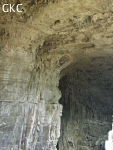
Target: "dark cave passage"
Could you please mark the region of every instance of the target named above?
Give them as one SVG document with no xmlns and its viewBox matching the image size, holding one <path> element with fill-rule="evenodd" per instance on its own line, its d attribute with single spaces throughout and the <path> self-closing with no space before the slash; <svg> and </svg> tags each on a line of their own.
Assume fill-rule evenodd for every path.
<svg viewBox="0 0 113 150">
<path fill-rule="evenodd" d="M 62 77 L 59 84 L 59 88 L 62 92 L 62 96 L 59 102 L 63 105 L 63 111 L 61 121 L 61 135 L 59 139 L 58 146 L 57 146 L 59 150 L 104 150 L 104 145 L 105 141 L 107 138 L 107 134 L 109 130 L 111 130 L 112 121 L 113 107 L 113 92 L 112 94 L 113 85 L 112 72 L 113 74 L 112 63 L 110 57 L 105 58 L 101 57 L 97 58 L 91 58 L 87 61 L 85 60 L 81 65 L 81 62 L 77 62 L 77 63 L 70 66 L 64 70 L 63 70 L 65 73 Z"/>
</svg>

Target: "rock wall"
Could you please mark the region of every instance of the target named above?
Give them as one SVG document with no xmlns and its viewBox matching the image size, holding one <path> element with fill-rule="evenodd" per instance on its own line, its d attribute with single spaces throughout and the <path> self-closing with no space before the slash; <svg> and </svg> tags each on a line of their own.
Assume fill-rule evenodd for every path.
<svg viewBox="0 0 113 150">
<path fill-rule="evenodd" d="M 34 58 L 32 53 L 31 55 L 27 52 L 24 53 L 19 50 L 14 51 L 14 48 L 9 51 L 1 55 L 0 78 L 1 78 L 0 83 L 1 81 L 0 87 L 1 85 L 0 98 L 0 144 L 1 150 L 11 150 L 9 149 L 18 150 L 31 150 L 36 149 L 34 150 L 48 149 L 46 150 L 52 149 L 56 149 L 57 139 L 60 135 L 60 118 L 62 110 L 62 106 L 58 103 L 59 97 L 60 99 L 61 94 L 56 86 L 57 80 L 57 73 L 52 73 L 52 69 L 50 72 L 46 71 L 44 65 L 47 65 L 46 61 L 40 64 L 40 59 L 35 58 L 37 53 L 36 52 Z M 8 49 L 9 50 L 9 46 Z"/>
<path fill-rule="evenodd" d="M 63 1 L 59 0 L 14 0 L 10 1 L 6 0 L 0 0 L 0 8 L 5 3 L 18 5 L 17 4 L 23 3 L 21 9 L 23 13 L 13 12 L 4 13 L 1 8 L 0 11 L 0 146 L 1 150 L 56 150 L 57 141 L 60 135 L 60 130 L 62 105 L 58 102 L 61 96 L 61 93 L 58 88 L 60 77 L 60 73 L 63 69 L 79 60 L 86 60 L 90 58 L 95 59 L 97 56 L 96 63 L 100 62 L 100 57 L 110 56 L 107 60 L 111 57 L 110 61 L 112 62 L 113 42 L 112 30 L 113 18 L 113 5 L 111 1 L 105 1 L 101 0 L 97 1 L 87 0 L 86 1 L 72 0 Z M 78 105 L 81 111 L 82 105 Z M 111 113 L 112 106 L 111 104 L 110 111 Z M 64 70 L 63 75 L 66 74 Z M 104 65 L 108 68 L 110 67 Z M 110 98 L 109 102 L 111 102 Z M 78 113 L 78 115 L 82 113 Z M 111 73 L 112 75 L 112 68 Z"/>
<path fill-rule="evenodd" d="M 108 131 L 111 129 L 112 121 L 112 111 L 110 111 L 112 103 L 112 102 L 109 103 L 109 99 L 113 99 L 112 98 L 111 86 L 107 86 L 105 76 L 109 76 L 109 81 L 110 79 L 110 75 L 108 71 L 101 72 L 103 76 L 100 76 L 99 72 L 100 68 L 96 67 L 95 71 L 90 68 L 85 68 L 84 66 L 89 64 L 90 63 L 86 64 L 83 66 L 79 66 L 79 70 L 77 67 L 77 63 L 76 63 L 71 72 L 70 72 L 66 75 L 60 80 L 60 89 L 62 92 L 62 96 L 60 100 L 60 102 L 63 106 L 63 113 L 61 119 L 61 137 L 59 138 L 58 147 L 59 150 L 91 150 L 105 150 L 104 146 Z M 100 80 L 104 82 L 100 82 L 100 81 Z"/>
</svg>

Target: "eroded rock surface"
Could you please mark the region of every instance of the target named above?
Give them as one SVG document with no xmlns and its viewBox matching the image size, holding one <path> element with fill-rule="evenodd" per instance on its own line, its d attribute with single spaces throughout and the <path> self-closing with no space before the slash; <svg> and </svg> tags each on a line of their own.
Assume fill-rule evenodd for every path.
<svg viewBox="0 0 113 150">
<path fill-rule="evenodd" d="M 60 89 L 62 92 L 62 97 L 59 102 L 63 105 L 63 110 L 61 126 L 61 137 L 59 138 L 59 142 L 58 144 L 59 150 L 80 150 L 84 149 L 91 150 L 89 149 L 98 150 L 105 150 L 104 147 L 105 141 L 107 138 L 107 132 L 111 129 L 112 121 L 112 117 L 111 117 L 113 112 L 112 107 L 113 109 L 112 96 L 112 78 L 111 69 L 112 63 L 110 63 L 111 57 L 101 57 L 99 58 L 100 62 L 96 63 L 97 58 L 93 59 L 92 58 L 88 61 L 84 60 L 84 62 L 77 62 L 73 65 L 66 69 L 70 72 L 64 71 L 67 72 L 62 78 L 60 81 Z M 106 69 L 106 65 L 110 67 Z M 109 82 L 108 79 L 108 75 L 109 77 Z"/>
<path fill-rule="evenodd" d="M 112 56 L 113 50 L 113 36 L 112 32 L 113 26 L 113 3 L 109 0 L 107 2 L 104 0 L 95 1 L 89 0 L 84 1 L 72 0 L 56 0 L 58 1 L 50 0 L 19 0 L 7 1 L 2 0 L 0 3 L 0 90 L 0 144 L 1 150 L 56 150 L 56 146 L 60 135 L 60 127 L 61 123 L 62 105 L 58 103 L 61 96 L 61 93 L 58 88 L 60 78 L 70 71 L 69 69 L 62 71 L 63 69 L 76 62 L 85 60 L 87 63 L 87 59 L 98 57 L 96 60 L 97 65 L 100 60 L 100 57 Z M 20 13 L 14 12 L 4 13 L 1 8 L 4 3 L 23 4 L 21 9 L 24 12 Z M 108 75 L 106 80 L 110 81 Z M 86 100 L 81 99 L 85 102 L 90 102 Z M 105 67 L 109 68 L 109 64 Z M 112 75 L 112 67 L 110 73 Z M 110 106 L 110 114 L 112 112 Z M 103 100 L 106 104 L 106 99 Z M 108 104 L 112 107 L 111 103 Z M 110 59 L 111 63 L 112 59 Z M 77 67 L 81 66 L 81 64 Z"/>
</svg>

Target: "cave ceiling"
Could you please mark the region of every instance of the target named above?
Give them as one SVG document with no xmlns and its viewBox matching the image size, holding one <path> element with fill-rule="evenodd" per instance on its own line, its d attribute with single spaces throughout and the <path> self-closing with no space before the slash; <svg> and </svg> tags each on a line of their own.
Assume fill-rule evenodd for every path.
<svg viewBox="0 0 113 150">
<path fill-rule="evenodd" d="M 23 4 L 22 8 L 23 12 L 21 13 L 5 13 L 1 10 L 0 14 L 1 18 L 0 21 L 1 27 L 2 45 L 1 47 L 8 44 L 11 46 L 13 45 L 23 47 L 27 49 L 34 44 L 40 45 L 44 52 L 48 52 L 61 53 L 69 53 L 73 55 L 75 53 L 90 53 L 94 51 L 101 54 L 107 51 L 111 52 L 112 50 L 113 26 L 112 21 L 113 23 L 113 10 L 112 6 L 113 4 L 110 0 L 106 2 L 102 0 L 97 1 L 87 0 L 83 1 L 73 0 L 75 1 L 70 0 L 60 1 L 61 0 L 55 1 L 34 1 L 36 0 L 25 1 L 13 0 L 12 3 L 21 3 Z M 4 1 L 0 1 L 1 5 L 5 2 Z M 12 38 L 15 37 L 17 38 Z"/>
<path fill-rule="evenodd" d="M 92 79 L 97 75 L 98 80 L 106 80 L 109 78 L 110 82 L 112 80 L 112 76 L 113 56 L 112 57 L 113 49 L 113 2 L 110 0 L 107 1 L 103 0 L 96 1 L 90 0 L 81 1 L 83 0 L 55 0 L 57 1 L 52 0 L 48 1 L 44 0 L 34 0 L 26 1 L 14 0 L 9 3 L 18 4 L 21 3 L 24 5 L 21 7 L 22 13 L 5 13 L 0 9 L 0 37 L 1 42 L 0 46 L 1 50 L 0 52 L 2 57 L 6 55 L 10 56 L 15 55 L 21 55 L 24 53 L 28 54 L 27 58 L 31 54 L 33 55 L 31 59 L 33 59 L 36 49 L 38 49 L 37 55 L 43 58 L 43 61 L 49 61 L 54 62 L 56 68 L 60 68 L 60 66 L 64 65 L 63 70 L 61 73 L 61 77 L 65 75 L 65 73 L 72 70 L 70 66 L 75 66 L 80 69 L 86 72 L 93 72 L 92 74 L 90 73 L 89 78 Z M 1 0 L 0 4 L 1 6 L 5 3 Z M 99 78 L 103 71 L 104 75 Z M 110 75 L 107 74 L 109 69 Z"/>
<path fill-rule="evenodd" d="M 95 110 L 94 111 L 98 118 L 100 112 L 104 115 L 103 120 L 107 118 L 109 119 L 113 113 L 113 91 L 113 34 L 113 0 L 41 0 L 1 0 L 0 3 L 0 90 L 0 107 L 1 113 L 0 127 L 3 126 L 0 131 L 1 136 L 0 139 L 0 147 L 7 150 L 10 148 L 35 150 L 37 149 L 44 150 L 56 150 L 56 146 L 60 135 L 60 129 L 62 110 L 62 106 L 60 103 L 61 94 L 66 95 L 66 89 L 69 95 L 69 100 L 73 100 L 71 104 L 73 107 L 76 101 L 78 110 L 82 110 L 79 103 L 83 104 L 83 110 L 88 107 L 90 111 Z M 3 12 L 2 7 L 4 3 L 15 4 L 14 10 L 18 4 L 23 4 L 18 8 L 23 12 Z M 100 134 L 104 129 L 98 128 L 94 134 Z M 106 128 L 106 134 L 110 128 L 111 120 L 107 123 L 109 123 L 108 128 Z M 88 113 L 88 117 L 93 115 L 92 113 Z M 98 123 L 93 125 L 98 127 Z M 96 120 L 100 121 L 101 117 Z M 58 86 L 62 85 L 62 89 Z M 80 117 L 77 121 L 81 121 Z M 79 138 L 77 130 L 76 134 Z"/>
</svg>

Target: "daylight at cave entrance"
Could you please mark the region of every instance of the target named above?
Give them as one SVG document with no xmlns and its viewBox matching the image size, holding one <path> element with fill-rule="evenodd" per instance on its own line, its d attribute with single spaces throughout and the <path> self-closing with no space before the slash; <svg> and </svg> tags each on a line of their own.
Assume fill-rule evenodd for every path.
<svg viewBox="0 0 113 150">
<path fill-rule="evenodd" d="M 1 0 L 0 3 L 0 150 L 109 150 L 113 149 L 111 142 L 113 134 L 112 131 L 113 99 L 113 4 L 112 0 L 57 0 Z"/>
</svg>

